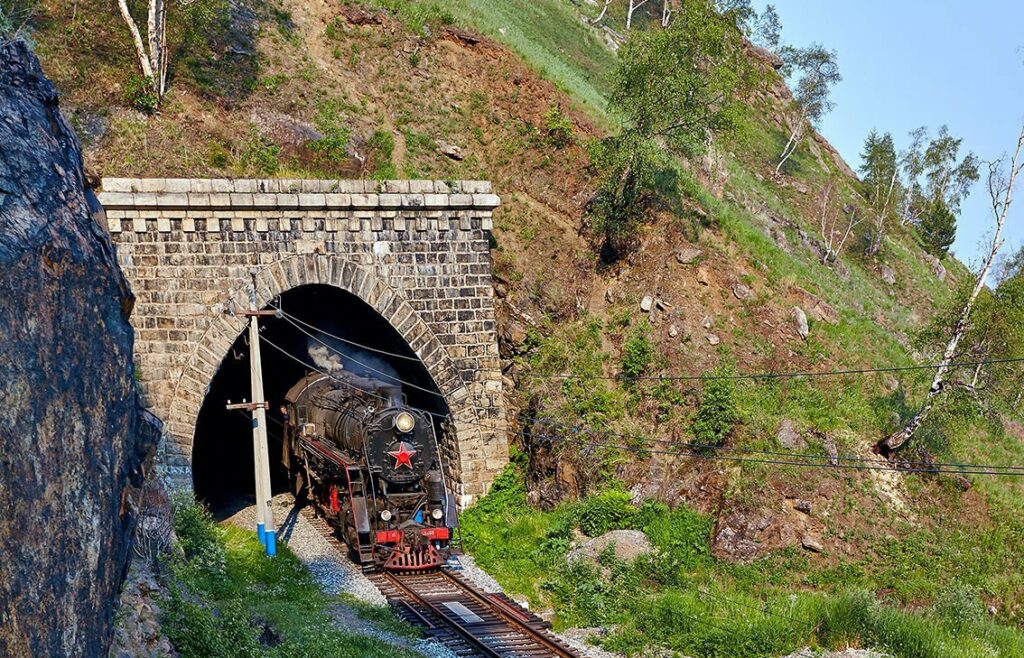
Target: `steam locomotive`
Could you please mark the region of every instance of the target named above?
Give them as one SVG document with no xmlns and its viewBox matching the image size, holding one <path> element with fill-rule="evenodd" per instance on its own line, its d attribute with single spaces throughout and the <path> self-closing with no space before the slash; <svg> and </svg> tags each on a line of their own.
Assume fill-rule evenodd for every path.
<svg viewBox="0 0 1024 658">
<path fill-rule="evenodd" d="M 288 391 L 282 410 L 285 420 L 283 461 L 290 475 L 292 490 L 300 504 L 308 501 L 339 532 L 365 569 L 406 570 L 427 570 L 444 564 L 452 555 L 457 513 L 453 495 L 445 486 L 432 417 L 407 405 L 400 386 L 383 380 L 361 377 L 343 370 L 330 374 L 310 373 Z"/>
</svg>

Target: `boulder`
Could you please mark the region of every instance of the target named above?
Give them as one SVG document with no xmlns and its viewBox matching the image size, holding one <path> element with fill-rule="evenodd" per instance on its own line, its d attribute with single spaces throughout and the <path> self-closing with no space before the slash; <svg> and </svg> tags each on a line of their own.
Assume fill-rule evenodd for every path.
<svg viewBox="0 0 1024 658">
<path fill-rule="evenodd" d="M 896 278 L 895 273 L 892 268 L 888 266 L 883 264 L 880 268 L 880 275 L 882 279 L 886 284 L 891 285 L 896 285 Z"/>
<path fill-rule="evenodd" d="M 24 42 L 0 40 L 0 295 L 4 310 L 0 315 L 0 373 L 4 394 L 0 412 L 0 581 L 0 656 L 106 656 L 111 643 L 115 605 L 128 566 L 137 500 L 160 432 L 155 420 L 139 411 L 132 364 L 133 332 L 128 320 L 134 301 L 105 228 L 89 210 L 96 197 L 85 186 L 80 147 L 71 128 L 61 114 L 56 89 L 44 76 L 38 61 Z"/>
<path fill-rule="evenodd" d="M 805 514 L 810 515 L 812 511 L 812 501 L 805 499 L 797 499 L 794 503 L 794 509 Z"/>
<path fill-rule="evenodd" d="M 823 552 L 824 548 L 821 539 L 812 533 L 808 532 L 802 535 L 801 540 L 801 544 L 806 550 L 817 553 Z"/>
<path fill-rule="evenodd" d="M 733 286 L 732 290 L 735 297 L 741 301 L 748 301 L 754 297 L 754 293 L 752 289 L 746 285 L 741 283 L 738 283 Z"/>
<path fill-rule="evenodd" d="M 924 261 L 929 265 L 931 272 L 941 281 L 945 281 L 947 273 L 946 269 L 938 258 L 935 257 L 930 254 L 924 253 Z"/>
<path fill-rule="evenodd" d="M 668 333 L 671 338 L 676 338 L 679 334 L 679 329 L 677 325 L 673 323 L 669 327 Z"/>
<path fill-rule="evenodd" d="M 701 250 L 691 246 L 685 246 L 678 250 L 675 256 L 678 263 L 686 265 L 693 264 L 699 259 L 703 252 Z"/>
<path fill-rule="evenodd" d="M 701 326 L 706 329 L 711 329 L 714 324 L 713 318 L 709 315 L 705 315 L 702 320 Z"/>
<path fill-rule="evenodd" d="M 616 558 L 625 562 L 631 563 L 643 555 L 651 553 L 654 548 L 646 534 L 639 530 L 613 530 L 596 538 L 588 539 L 582 542 L 567 553 L 567 561 L 571 563 L 581 560 L 596 562 L 602 553 L 610 546 L 614 546 L 614 553 Z"/>
<path fill-rule="evenodd" d="M 809 327 L 807 315 L 799 306 L 794 306 L 792 310 L 792 315 L 795 327 L 798 334 L 802 339 L 806 340 L 809 336 Z"/>
<path fill-rule="evenodd" d="M 806 448 L 806 442 L 792 421 L 788 419 L 783 419 L 780 424 L 776 439 L 780 446 L 787 449 L 794 450 L 802 449 Z"/>
<path fill-rule="evenodd" d="M 437 140 L 436 142 L 438 149 L 441 153 L 449 158 L 460 162 L 464 157 L 462 148 L 456 145 L 445 142 L 441 140 Z"/>
<path fill-rule="evenodd" d="M 710 282 L 708 271 L 703 267 L 697 267 L 696 277 L 697 281 L 702 285 L 708 286 Z"/>
<path fill-rule="evenodd" d="M 719 335 L 712 333 L 706 335 L 706 339 L 708 343 L 714 346 L 720 344 L 721 341 Z"/>
<path fill-rule="evenodd" d="M 649 313 L 652 309 L 654 304 L 654 300 L 653 296 L 649 295 L 645 295 L 642 299 L 640 303 L 640 308 L 642 312 Z"/>
</svg>

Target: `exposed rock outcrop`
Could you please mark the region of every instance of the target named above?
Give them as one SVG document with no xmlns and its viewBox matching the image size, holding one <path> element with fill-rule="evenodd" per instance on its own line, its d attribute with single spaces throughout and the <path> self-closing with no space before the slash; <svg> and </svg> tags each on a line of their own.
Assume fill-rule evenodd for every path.
<svg viewBox="0 0 1024 658">
<path fill-rule="evenodd" d="M 105 656 L 109 646 L 115 604 L 128 561 L 136 497 L 159 433 L 156 424 L 139 413 L 132 369 L 133 334 L 128 322 L 133 298 L 117 264 L 109 237 L 90 211 L 90 192 L 85 187 L 80 147 L 60 111 L 57 94 L 25 43 L 0 40 L 0 247 L 0 484 L 0 651 L 5 656 Z"/>
</svg>

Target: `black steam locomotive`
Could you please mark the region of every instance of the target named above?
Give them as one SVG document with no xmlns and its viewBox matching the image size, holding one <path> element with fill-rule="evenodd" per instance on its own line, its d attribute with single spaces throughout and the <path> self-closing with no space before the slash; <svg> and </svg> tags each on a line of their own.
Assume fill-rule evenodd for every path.
<svg viewBox="0 0 1024 658">
<path fill-rule="evenodd" d="M 342 370 L 329 376 L 311 372 L 288 391 L 282 411 L 286 419 L 282 460 L 290 473 L 292 490 L 300 504 L 309 500 L 347 542 L 364 568 L 376 567 L 391 570 L 420 570 L 438 567 L 450 559 L 457 515 L 454 497 L 445 487 L 432 417 L 406 405 L 400 385 L 362 377 Z"/>
</svg>

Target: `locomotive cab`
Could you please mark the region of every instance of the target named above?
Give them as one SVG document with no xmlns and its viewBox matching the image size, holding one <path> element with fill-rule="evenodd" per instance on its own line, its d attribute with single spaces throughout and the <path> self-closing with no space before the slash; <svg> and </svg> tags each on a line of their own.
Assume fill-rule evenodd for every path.
<svg viewBox="0 0 1024 658">
<path fill-rule="evenodd" d="M 397 570 L 428 569 L 442 565 L 452 554 L 452 534 L 458 523 L 454 498 L 445 485 L 432 416 L 406 404 L 399 386 L 378 380 L 362 378 L 343 371 L 333 376 L 311 373 L 292 388 L 285 398 L 286 435 L 283 450 L 297 502 L 311 501 L 353 549 L 362 565 Z"/>
</svg>

